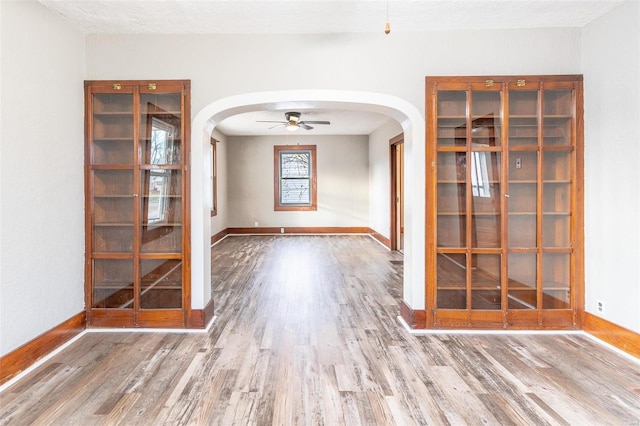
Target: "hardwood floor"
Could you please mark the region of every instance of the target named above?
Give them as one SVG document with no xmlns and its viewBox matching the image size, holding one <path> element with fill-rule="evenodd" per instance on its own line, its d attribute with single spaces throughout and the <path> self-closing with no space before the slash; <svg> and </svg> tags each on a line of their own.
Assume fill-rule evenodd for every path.
<svg viewBox="0 0 640 426">
<path fill-rule="evenodd" d="M 244 236 L 227 238 L 212 248 L 213 286 L 217 318 L 209 333 L 90 332 L 0 395 L 0 424 L 94 425 L 393 425 L 452 424 L 608 425 L 640 424 L 640 364 L 620 355 L 582 335 L 526 335 L 454 334 L 410 335 L 397 321 L 401 291 L 402 265 L 397 254 L 388 251 L 368 236 Z"/>
</svg>

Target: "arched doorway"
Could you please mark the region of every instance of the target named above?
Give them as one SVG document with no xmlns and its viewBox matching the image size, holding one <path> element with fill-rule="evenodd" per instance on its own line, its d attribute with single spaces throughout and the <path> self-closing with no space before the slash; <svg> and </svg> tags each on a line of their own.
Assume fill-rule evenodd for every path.
<svg viewBox="0 0 640 426">
<path fill-rule="evenodd" d="M 208 204 L 209 184 L 209 158 L 208 153 L 211 133 L 217 124 L 226 118 L 237 114 L 265 109 L 271 106 L 286 106 L 294 109 L 298 107 L 349 110 L 365 110 L 384 114 L 398 121 L 402 126 L 405 139 L 404 153 L 405 159 L 405 226 L 403 302 L 413 309 L 425 309 L 424 271 L 425 167 L 425 137 L 424 118 L 415 106 L 397 97 L 378 93 L 334 90 L 293 90 L 291 91 L 259 92 L 228 97 L 212 102 L 200 110 L 192 120 L 191 143 L 191 295 L 192 309 L 203 309 L 211 299 L 210 279 L 211 275 L 210 252 L 211 227 L 210 222 L 210 208 Z"/>
</svg>

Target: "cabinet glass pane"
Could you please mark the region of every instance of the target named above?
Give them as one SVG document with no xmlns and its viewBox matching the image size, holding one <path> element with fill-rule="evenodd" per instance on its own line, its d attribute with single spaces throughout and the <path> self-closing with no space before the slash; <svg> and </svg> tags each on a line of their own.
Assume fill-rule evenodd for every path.
<svg viewBox="0 0 640 426">
<path fill-rule="evenodd" d="M 141 96 L 141 119 L 140 126 L 141 160 L 141 164 L 181 164 L 181 141 L 179 136 L 181 132 L 181 107 L 179 94 L 146 94 Z"/>
<path fill-rule="evenodd" d="M 472 132 L 471 130 L 472 144 L 475 146 L 501 146 L 501 92 L 475 91 L 472 94 Z"/>
<path fill-rule="evenodd" d="M 466 145 L 467 131 L 467 91 L 439 91 L 437 95 L 438 123 L 437 121 L 438 131 L 438 146 L 462 146 Z"/>
<path fill-rule="evenodd" d="M 438 181 L 438 192 L 437 245 L 444 247 L 466 247 L 466 160 L 467 154 L 463 152 L 439 152 L 438 157 L 437 177 Z"/>
<path fill-rule="evenodd" d="M 571 182 L 572 170 L 571 163 L 572 151 L 545 151 L 543 155 L 543 177 L 544 181 L 563 182 L 567 183 Z"/>
<path fill-rule="evenodd" d="M 133 259 L 93 259 L 93 277 L 92 277 L 93 289 L 92 308 L 108 308 L 129 309 L 133 308 Z"/>
<path fill-rule="evenodd" d="M 472 266 L 471 291 L 472 297 L 471 304 L 471 308 L 477 310 L 501 310 L 501 256 L 498 254 L 472 254 Z"/>
<path fill-rule="evenodd" d="M 436 304 L 438 309 L 467 309 L 466 282 L 466 255 L 457 253 L 437 254 L 437 299 Z"/>
<path fill-rule="evenodd" d="M 130 197 L 134 193 L 133 188 L 133 174 L 132 170 L 93 170 L 93 191 L 95 196 L 107 196 L 118 197 L 123 196 Z"/>
<path fill-rule="evenodd" d="M 472 206 L 472 247 L 480 247 L 489 248 L 501 246 L 501 210 L 502 200 L 500 183 L 501 169 L 501 155 L 497 152 L 482 152 L 474 151 L 470 153 L 471 163 L 471 184 Z"/>
<path fill-rule="evenodd" d="M 508 276 L 508 309 L 537 309 L 537 276 L 536 272 L 537 260 L 537 254 L 533 253 L 509 253 L 507 270 Z"/>
<path fill-rule="evenodd" d="M 141 171 L 142 195 L 142 214 L 141 251 L 145 253 L 177 253 L 182 251 L 182 221 L 181 170 L 173 169 L 154 169 Z"/>
<path fill-rule="evenodd" d="M 569 247 L 571 239 L 570 231 L 571 211 L 571 184 L 555 181 L 553 182 L 545 182 L 543 188 L 543 216 L 542 237 L 543 247 Z"/>
<path fill-rule="evenodd" d="M 182 308 L 182 261 L 178 259 L 143 259 L 140 261 L 141 281 L 140 292 L 140 307 L 143 309 L 178 309 Z"/>
<path fill-rule="evenodd" d="M 537 201 L 538 179 L 538 153 L 534 151 L 510 151 L 509 166 L 508 215 L 508 247 L 532 248 L 538 246 L 537 235 Z"/>
<path fill-rule="evenodd" d="M 570 308 L 570 263 L 571 255 L 568 253 L 544 253 L 542 262 L 543 278 L 543 309 L 566 309 Z"/>
<path fill-rule="evenodd" d="M 544 135 L 543 142 L 545 146 L 566 146 L 572 144 L 572 139 L 573 94 L 571 89 L 557 89 L 552 90 L 544 90 L 544 129 L 543 133 Z"/>
<path fill-rule="evenodd" d="M 133 215 L 134 211 L 133 194 L 133 172 L 129 170 L 93 170 L 94 207 L 93 218 L 93 251 L 100 253 L 133 253 Z"/>
<path fill-rule="evenodd" d="M 122 140 L 112 139 L 97 139 L 93 141 L 91 153 L 92 157 L 91 162 L 95 165 L 133 165 L 134 161 L 133 151 L 134 153 L 134 144 L 133 139 L 126 139 Z"/>
<path fill-rule="evenodd" d="M 543 186 L 543 207 L 542 242 L 543 247 L 569 247 L 571 239 L 570 231 L 571 215 L 571 161 L 572 151 L 544 151 L 543 156 L 544 181 Z"/>
<path fill-rule="evenodd" d="M 534 146 L 538 145 L 538 106 L 539 98 L 538 91 L 514 90 L 510 90 L 509 95 L 509 144 L 511 147 L 520 146 Z"/>
</svg>

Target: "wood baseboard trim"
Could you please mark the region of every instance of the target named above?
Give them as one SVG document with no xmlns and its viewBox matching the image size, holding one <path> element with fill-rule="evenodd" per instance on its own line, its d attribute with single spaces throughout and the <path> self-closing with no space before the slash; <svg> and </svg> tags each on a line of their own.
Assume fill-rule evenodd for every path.
<svg viewBox="0 0 640 426">
<path fill-rule="evenodd" d="M 400 312 L 401 316 L 408 326 L 412 329 L 426 329 L 426 310 L 415 310 L 410 307 L 403 299 L 400 305 Z"/>
<path fill-rule="evenodd" d="M 640 334 L 625 328 L 587 312 L 583 313 L 583 322 L 582 327 L 584 332 L 588 333 L 601 340 L 635 357 L 640 358 Z"/>
<path fill-rule="evenodd" d="M 193 329 L 202 329 L 206 328 L 209 322 L 214 316 L 214 303 L 213 297 L 203 309 L 192 309 L 190 317 L 188 321 L 188 328 Z"/>
<path fill-rule="evenodd" d="M 86 329 L 86 312 L 83 311 L 21 346 L 13 351 L 0 358 L 0 386 L 21 372 L 27 369 L 41 358 L 45 356 Z"/>
<path fill-rule="evenodd" d="M 367 227 L 254 227 L 252 228 L 227 228 L 226 230 L 227 234 L 238 234 L 242 235 L 255 234 L 336 234 L 370 234 L 374 231 Z"/>
<path fill-rule="evenodd" d="M 226 229 L 224 230 L 219 232 L 211 237 L 211 245 L 212 245 L 224 238 L 224 237 L 228 235 L 228 229 Z"/>
<path fill-rule="evenodd" d="M 369 229 L 371 236 L 374 238 L 386 247 L 390 249 L 391 249 L 391 240 L 388 238 L 377 232 L 372 229 Z"/>
</svg>

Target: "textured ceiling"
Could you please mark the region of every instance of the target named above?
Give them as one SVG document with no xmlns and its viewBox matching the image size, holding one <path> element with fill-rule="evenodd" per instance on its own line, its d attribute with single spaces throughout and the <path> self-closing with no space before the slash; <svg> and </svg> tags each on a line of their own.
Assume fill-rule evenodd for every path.
<svg viewBox="0 0 640 426">
<path fill-rule="evenodd" d="M 44 5 L 62 16 L 83 32 L 90 33 L 152 33 L 175 34 L 196 33 L 200 34 L 313 33 L 377 32 L 383 30 L 388 6 L 389 18 L 393 32 L 411 32 L 431 30 L 562 27 L 581 27 L 626 0 L 391 0 L 387 1 L 349 0 L 334 1 L 318 0 L 273 1 L 269 0 L 226 0 L 220 1 L 198 0 L 38 0 Z"/>
<path fill-rule="evenodd" d="M 396 33 L 449 30 L 566 27 L 581 27 L 624 2 L 637 0 L 403 0 L 374 1 L 366 0 L 290 0 L 282 1 L 260 0 L 226 0 L 220 1 L 198 0 L 38 0 L 41 4 L 58 14 L 72 26 L 87 34 L 101 33 L 116 34 L 311 34 L 334 33 L 369 33 L 382 32 L 388 15 L 392 30 L 391 37 Z M 332 121 L 330 126 L 317 126 L 311 131 L 298 130 L 297 134 L 369 134 L 387 121 L 390 117 L 361 111 L 343 111 L 316 109 L 299 110 L 282 106 L 285 110 L 252 112 L 229 117 L 218 125 L 219 130 L 229 135 L 288 134 L 283 127 L 272 128 L 268 123 L 257 123 L 256 120 L 282 120 L 287 109 L 303 112 L 303 119 Z"/>
</svg>

